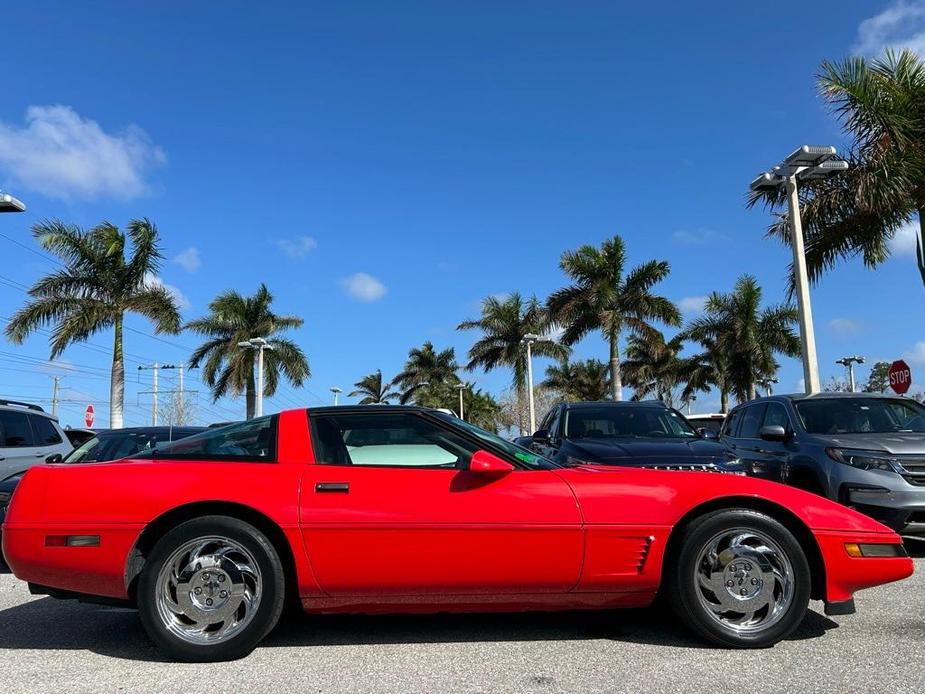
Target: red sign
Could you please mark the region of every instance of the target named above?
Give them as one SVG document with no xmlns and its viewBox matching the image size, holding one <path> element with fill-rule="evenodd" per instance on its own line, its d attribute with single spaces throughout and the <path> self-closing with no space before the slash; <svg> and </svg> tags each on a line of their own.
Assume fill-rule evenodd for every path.
<svg viewBox="0 0 925 694">
<path fill-rule="evenodd" d="M 909 389 L 912 380 L 910 367 L 904 360 L 900 359 L 892 363 L 889 370 L 889 381 L 891 389 L 898 394 L 905 394 Z"/>
<path fill-rule="evenodd" d="M 93 405 L 89 403 L 85 411 L 85 424 L 87 428 L 92 428 L 95 418 Z"/>
</svg>

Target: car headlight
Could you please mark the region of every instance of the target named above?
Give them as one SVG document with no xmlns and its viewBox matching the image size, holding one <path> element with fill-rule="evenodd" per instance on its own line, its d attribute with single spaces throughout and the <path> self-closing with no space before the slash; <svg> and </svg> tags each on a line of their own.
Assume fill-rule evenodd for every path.
<svg viewBox="0 0 925 694">
<path fill-rule="evenodd" d="M 901 473 L 902 471 L 892 454 L 880 451 L 859 450 L 835 448 L 827 448 L 826 453 L 832 460 L 865 470 L 880 470 L 897 473 Z"/>
<path fill-rule="evenodd" d="M 743 476 L 747 475 L 747 467 L 739 458 L 731 457 L 726 460 L 721 466 L 722 471 L 728 474 L 731 474 Z"/>
</svg>

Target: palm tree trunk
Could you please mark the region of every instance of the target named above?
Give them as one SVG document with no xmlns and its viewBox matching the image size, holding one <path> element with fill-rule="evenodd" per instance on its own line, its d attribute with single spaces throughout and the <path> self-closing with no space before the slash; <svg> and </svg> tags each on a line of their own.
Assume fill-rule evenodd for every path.
<svg viewBox="0 0 925 694">
<path fill-rule="evenodd" d="M 729 397 L 728 390 L 724 387 L 720 387 L 721 407 L 721 414 L 728 414 L 728 405 Z"/>
<path fill-rule="evenodd" d="M 123 412 L 124 396 L 124 373 L 123 350 L 123 320 L 121 315 L 116 318 L 114 325 L 114 332 L 113 355 L 111 372 L 110 395 L 110 429 L 122 429 L 124 422 Z"/>
<path fill-rule="evenodd" d="M 528 431 L 529 427 L 528 416 L 527 410 L 529 406 L 527 400 L 526 386 L 523 382 L 517 385 L 517 408 L 519 421 L 518 426 L 521 436 L 531 435 L 535 432 Z"/>
<path fill-rule="evenodd" d="M 618 344 L 619 338 L 619 334 L 612 334 L 610 337 L 610 359 L 611 381 L 611 394 L 614 401 L 622 401 L 622 381 L 621 377 L 619 349 Z"/>
<path fill-rule="evenodd" d="M 921 277 L 925 286 L 925 206 L 918 209 L 919 225 L 919 236 L 917 240 L 917 260 Z"/>
<path fill-rule="evenodd" d="M 252 367 L 248 373 L 246 383 L 246 419 L 252 419 L 255 415 L 256 393 L 255 376 Z"/>
</svg>

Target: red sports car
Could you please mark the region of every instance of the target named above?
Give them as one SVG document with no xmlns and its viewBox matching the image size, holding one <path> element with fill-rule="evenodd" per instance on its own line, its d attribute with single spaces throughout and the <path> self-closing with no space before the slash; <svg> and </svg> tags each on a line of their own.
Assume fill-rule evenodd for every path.
<svg viewBox="0 0 925 694">
<path fill-rule="evenodd" d="M 646 606 L 661 592 L 691 629 L 717 644 L 739 647 L 766 647 L 786 637 L 803 619 L 810 598 L 825 600 L 827 614 L 851 613 L 854 591 L 910 576 L 913 566 L 896 534 L 869 518 L 818 496 L 762 480 L 715 473 L 559 466 L 441 412 L 399 407 L 339 407 L 291 411 L 209 431 L 139 457 L 112 463 L 35 467 L 27 473 L 14 495 L 3 530 L 3 549 L 14 574 L 30 583 L 33 592 L 136 605 L 150 637 L 175 659 L 198 661 L 226 660 L 246 655 L 273 629 L 288 598 L 310 612 L 510 611 Z"/>
</svg>

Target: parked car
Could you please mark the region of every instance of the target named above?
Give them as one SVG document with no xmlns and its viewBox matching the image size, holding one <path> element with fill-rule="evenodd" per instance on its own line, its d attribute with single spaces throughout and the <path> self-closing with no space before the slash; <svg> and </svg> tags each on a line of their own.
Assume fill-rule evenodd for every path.
<svg viewBox="0 0 925 694">
<path fill-rule="evenodd" d="M 2 543 L 9 565 L 33 592 L 135 606 L 151 639 L 175 660 L 223 661 L 247 654 L 276 626 L 287 594 L 298 597 L 307 612 L 424 612 L 639 607 L 651 604 L 660 588 L 682 620 L 703 637 L 726 647 L 766 647 L 789 635 L 804 619 L 810 597 L 825 601 L 828 615 L 852 612 L 854 591 L 906 577 L 914 570 L 898 535 L 871 519 L 816 495 L 743 476 L 591 466 L 565 468 L 450 415 L 418 408 L 345 406 L 289 411 L 207 431 L 119 463 L 36 466 L 24 476 L 9 506 Z"/>
<path fill-rule="evenodd" d="M 47 413 L 38 405 L 8 400 L 0 399 L 0 481 L 20 475 L 32 465 L 58 461 L 72 450 L 71 445 L 55 417 Z"/>
<path fill-rule="evenodd" d="M 562 465 L 584 464 L 589 463 L 667 469 L 697 469 L 744 474 L 742 468 L 721 444 L 697 432 L 680 413 L 659 401 L 606 401 L 598 402 L 561 403 L 552 408 L 544 418 L 539 430 L 527 441 L 530 448 Z"/>
<path fill-rule="evenodd" d="M 13 492 L 18 482 L 18 477 L 11 480 L 0 481 L 0 526 L 1 528 L 6 514 L 6 510 Z M 0 573 L 8 571 L 2 553 L 0 549 Z M 2 534 L 0 534 L 0 544 L 2 544 Z"/>
<path fill-rule="evenodd" d="M 720 413 L 700 413 L 686 415 L 687 420 L 697 431 L 702 433 L 706 432 L 710 434 L 718 436 L 727 415 Z"/>
<path fill-rule="evenodd" d="M 99 430 L 95 430 L 82 428 L 73 428 L 67 425 L 64 429 L 64 433 L 74 448 L 78 447 L 95 436 Z"/>
<path fill-rule="evenodd" d="M 811 395 L 783 395 L 757 399 L 733 409 L 721 433 L 721 440 L 733 454 L 741 459 L 749 474 L 799 487 L 856 508 L 897 531 L 909 534 L 925 534 L 925 407 L 911 399 L 880 394 L 820 393 Z"/>
</svg>

